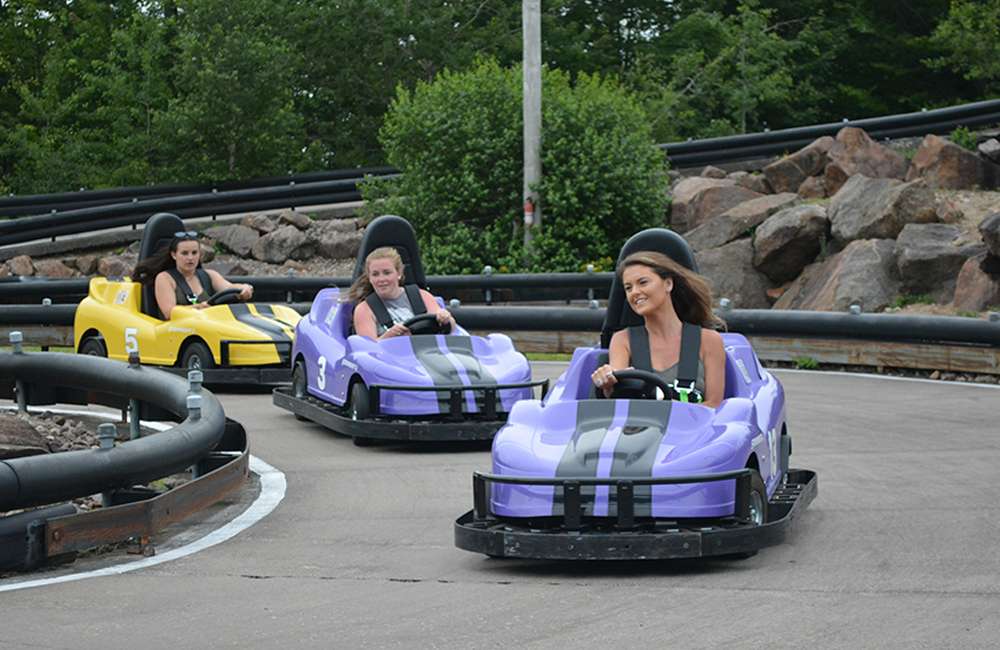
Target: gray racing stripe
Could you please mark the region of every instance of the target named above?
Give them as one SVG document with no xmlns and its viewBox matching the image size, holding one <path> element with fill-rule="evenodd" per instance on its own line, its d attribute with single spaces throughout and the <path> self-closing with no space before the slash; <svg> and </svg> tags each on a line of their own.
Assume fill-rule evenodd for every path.
<svg viewBox="0 0 1000 650">
<path fill-rule="evenodd" d="M 478 361 L 473 351 L 472 338 L 468 336 L 446 336 L 444 340 L 447 348 L 454 354 L 456 359 L 461 362 L 470 381 L 475 384 L 497 384 L 496 380 L 488 370 Z"/>
<path fill-rule="evenodd" d="M 597 473 L 600 449 L 606 435 L 615 418 L 615 400 L 583 400 L 578 402 L 575 429 L 572 439 L 568 442 L 563 455 L 556 469 L 555 477 L 595 477 Z M 595 486 L 584 486 L 580 488 L 584 515 L 593 515 Z M 560 517 L 563 513 L 564 494 L 562 487 L 556 487 L 553 499 L 553 515 Z"/>
<path fill-rule="evenodd" d="M 664 436 L 669 418 L 672 401 L 630 400 L 627 420 L 615 448 L 610 475 L 616 477 L 650 477 L 657 453 Z M 633 491 L 635 512 L 635 516 L 651 516 L 651 486 L 635 486 Z M 616 505 L 615 491 L 611 490 L 610 505 Z"/>
<path fill-rule="evenodd" d="M 410 341 L 415 358 L 427 372 L 434 385 L 448 385 L 459 383 L 456 376 L 457 371 L 454 365 L 439 348 L 436 336 L 411 336 L 406 338 Z M 438 392 L 439 413 L 446 414 L 450 412 L 450 394 L 446 392 Z"/>
</svg>

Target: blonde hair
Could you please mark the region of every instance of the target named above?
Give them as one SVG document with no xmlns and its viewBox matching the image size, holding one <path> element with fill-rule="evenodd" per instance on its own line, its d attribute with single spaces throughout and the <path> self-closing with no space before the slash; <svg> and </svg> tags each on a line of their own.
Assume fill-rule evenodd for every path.
<svg viewBox="0 0 1000 650">
<path fill-rule="evenodd" d="M 695 324 L 705 327 L 714 327 L 721 322 L 713 313 L 711 290 L 703 277 L 688 269 L 662 253 L 650 251 L 640 251 L 630 255 L 618 265 L 616 272 L 621 278 L 626 268 L 637 265 L 647 266 L 663 279 L 673 278 L 673 286 L 671 298 L 674 309 L 681 321 Z"/>
<path fill-rule="evenodd" d="M 395 248 L 387 246 L 375 249 L 365 259 L 364 271 L 354 282 L 341 299 L 342 302 L 351 302 L 356 304 L 368 297 L 374 290 L 369 279 L 370 268 L 372 261 L 380 259 L 387 259 L 391 260 L 396 270 L 402 272 L 404 268 L 403 262 L 399 253 Z M 405 279 L 401 274 L 399 282 L 401 287 L 404 283 Z"/>
</svg>

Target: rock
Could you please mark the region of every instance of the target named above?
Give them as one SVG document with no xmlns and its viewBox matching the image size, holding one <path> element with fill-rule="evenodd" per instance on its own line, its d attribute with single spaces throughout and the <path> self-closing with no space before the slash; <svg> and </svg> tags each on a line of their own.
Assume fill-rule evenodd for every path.
<svg viewBox="0 0 1000 650">
<path fill-rule="evenodd" d="M 273 232 L 260 237 L 252 247 L 251 254 L 257 260 L 270 263 L 281 264 L 288 259 L 307 259 L 313 256 L 315 249 L 303 232 L 292 226 L 282 226 Z"/>
<path fill-rule="evenodd" d="M 74 275 L 73 270 L 60 261 L 56 260 L 41 260 L 35 264 L 35 271 L 37 276 L 53 278 L 68 278 Z"/>
<path fill-rule="evenodd" d="M 265 215 L 259 214 L 255 215 L 247 215 L 240 221 L 240 225 L 252 228 L 262 234 L 266 234 L 272 232 L 277 228 L 277 224 L 270 218 Z"/>
<path fill-rule="evenodd" d="M 962 229 L 953 225 L 935 224 L 909 224 L 905 226 L 896 241 L 894 253 L 901 289 L 905 294 L 922 295 L 931 294 L 937 302 L 947 303 L 954 299 L 958 274 L 967 259 L 986 251 L 985 245 L 977 243 L 968 243 Z"/>
<path fill-rule="evenodd" d="M 824 169 L 825 188 L 829 196 L 835 195 L 847 180 L 853 175 L 860 174 L 870 178 L 888 178 L 904 180 L 910 164 L 906 157 L 872 140 L 864 130 L 854 127 L 844 127 L 838 133 L 835 141 L 827 151 L 828 162 Z"/>
<path fill-rule="evenodd" d="M 5 261 L 4 263 L 0 263 L 0 277 L 6 277 L 12 275 L 11 269 Z"/>
<path fill-rule="evenodd" d="M 815 176 L 809 176 L 799 187 L 796 194 L 803 199 L 824 199 L 827 195 L 825 185 L 825 181 L 823 177 Z"/>
<path fill-rule="evenodd" d="M 995 138 L 991 138 L 978 145 L 978 150 L 981 155 L 987 159 L 995 163 L 1000 163 L 1000 142 Z"/>
<path fill-rule="evenodd" d="M 289 259 L 284 262 L 282 266 L 287 269 L 291 269 L 295 272 L 305 272 L 308 268 L 303 264 L 294 260 Z"/>
<path fill-rule="evenodd" d="M 246 269 L 237 262 L 229 261 L 214 261 L 205 265 L 205 268 L 217 271 L 219 273 L 224 276 L 245 276 L 249 275 L 248 269 Z"/>
<path fill-rule="evenodd" d="M 907 181 L 922 177 L 932 189 L 996 189 L 1000 183 L 1000 167 L 996 164 L 936 135 L 927 135 L 915 155 L 907 175 Z"/>
<path fill-rule="evenodd" d="M 739 204 L 683 235 L 695 252 L 718 247 L 742 237 L 749 236 L 755 228 L 771 215 L 800 203 L 800 199 L 793 193 L 781 193 L 783 194 L 761 196 Z"/>
<path fill-rule="evenodd" d="M 38 432 L 30 423 L 15 416 L 5 414 L 0 416 L 0 460 L 50 453 L 50 451 L 43 435 Z"/>
<path fill-rule="evenodd" d="M 713 166 L 709 165 L 704 168 L 699 176 L 710 178 L 714 178 L 719 179 L 727 177 L 727 173 L 720 168 Z"/>
<path fill-rule="evenodd" d="M 731 301 L 731 307 L 737 309 L 767 309 L 770 305 L 766 293 L 771 287 L 766 277 L 754 269 L 752 264 L 753 248 L 749 239 L 741 239 L 717 248 L 695 254 L 699 271 L 707 280 L 715 300 L 726 298 Z"/>
<path fill-rule="evenodd" d="M 936 217 L 933 192 L 920 180 L 904 183 L 894 179 L 870 179 L 860 174 L 851 177 L 841 190 L 831 199 L 828 211 L 833 238 L 842 246 L 851 241 L 861 239 L 894 239 L 907 223 L 922 223 L 933 221 Z"/>
<path fill-rule="evenodd" d="M 357 231 L 347 232 L 334 229 L 326 229 L 316 243 L 316 251 L 319 255 L 331 259 L 355 258 L 358 254 L 363 236 L 363 231 Z"/>
<path fill-rule="evenodd" d="M 261 237 L 260 233 L 255 229 L 245 225 L 235 224 L 237 225 L 217 226 L 209 229 L 205 232 L 206 236 L 211 238 L 218 242 L 225 248 L 235 254 L 244 257 L 249 255 L 253 247 Z"/>
<path fill-rule="evenodd" d="M 829 228 L 829 222 L 824 208 L 817 205 L 802 205 L 781 211 L 768 218 L 757 228 L 754 239 L 754 267 L 772 281 L 779 284 L 789 282 L 797 277 L 808 264 L 815 260 L 821 249 L 821 241 L 826 238 Z"/>
<path fill-rule="evenodd" d="M 734 180 L 737 185 L 751 190 L 760 194 L 771 194 L 775 192 L 764 174 L 757 173 L 752 174 L 745 172 L 735 172 L 729 175 L 730 179 Z"/>
<path fill-rule="evenodd" d="M 73 262 L 80 273 L 85 276 L 93 276 L 97 271 L 99 259 L 96 255 L 82 255 Z"/>
<path fill-rule="evenodd" d="M 1000 304 L 1000 275 L 994 276 L 986 273 L 982 268 L 984 262 L 989 253 L 983 252 L 966 260 L 959 273 L 957 280 L 954 301 L 954 309 L 964 311 L 981 312 Z"/>
<path fill-rule="evenodd" d="M 33 276 L 35 270 L 31 258 L 27 255 L 19 255 L 8 260 L 7 264 L 12 274 L 16 276 Z"/>
<path fill-rule="evenodd" d="M 340 232 L 354 232 L 365 229 L 364 219 L 354 217 L 347 218 L 326 220 L 318 223 L 314 222 L 313 229 L 321 224 L 324 231 L 334 230 Z"/>
<path fill-rule="evenodd" d="M 828 162 L 827 151 L 836 141 L 830 136 L 824 136 L 794 153 L 764 167 L 763 172 L 775 192 L 795 192 L 808 177 L 815 175 L 822 171 Z"/>
<path fill-rule="evenodd" d="M 125 256 L 117 256 L 103 257 L 98 262 L 97 271 L 98 275 L 109 278 L 117 278 L 126 277 L 130 275 L 135 265 L 135 260 Z"/>
<path fill-rule="evenodd" d="M 978 225 L 978 229 L 985 245 L 988 251 L 995 256 L 1000 256 L 1000 212 L 989 212 Z"/>
<path fill-rule="evenodd" d="M 200 255 L 200 259 L 201 263 L 208 263 L 212 262 L 215 256 L 215 250 L 211 244 L 204 239 L 199 241 Z"/>
<path fill-rule="evenodd" d="M 942 223 L 954 224 L 960 222 L 964 216 L 964 211 L 951 200 L 943 200 L 936 206 L 935 211 L 938 221 Z"/>
<path fill-rule="evenodd" d="M 675 188 L 670 218 L 670 224 L 674 230 L 682 234 L 706 222 L 712 218 L 741 203 L 762 196 L 761 194 L 737 185 L 731 179 L 717 179 L 698 177 L 693 177 L 681 180 Z"/>
<path fill-rule="evenodd" d="M 290 208 L 283 211 L 279 217 L 278 222 L 279 227 L 284 224 L 291 225 L 300 230 L 307 230 L 313 223 L 312 219 L 307 215 L 298 212 Z"/>
<path fill-rule="evenodd" d="M 804 271 L 781 296 L 774 305 L 774 309 L 786 309 L 828 311 L 847 311 L 851 305 L 858 305 L 866 312 L 882 310 L 898 297 L 898 292 L 891 278 L 894 266 L 893 240 L 877 240 L 857 240 L 850 243 L 845 249 L 826 260 L 809 266 Z"/>
</svg>

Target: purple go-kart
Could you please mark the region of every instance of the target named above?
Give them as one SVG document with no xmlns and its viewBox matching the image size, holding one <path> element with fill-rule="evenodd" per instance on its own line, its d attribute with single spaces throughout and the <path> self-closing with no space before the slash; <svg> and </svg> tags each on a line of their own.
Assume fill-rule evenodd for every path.
<svg viewBox="0 0 1000 650">
<path fill-rule="evenodd" d="M 763 369 L 747 340 L 740 334 L 722 334 L 727 356 L 725 398 L 716 410 L 692 403 L 655 400 L 656 389 L 672 394 L 659 376 L 639 371 L 618 371 L 620 389 L 632 382 L 631 397 L 606 399 L 595 393 L 590 377 L 596 367 L 606 362 L 607 348 L 614 331 L 643 322 L 626 301 L 620 278 L 614 278 L 600 347 L 576 349 L 566 372 L 544 399 L 518 402 L 492 444 L 493 473 L 474 473 L 474 509 L 455 521 L 456 546 L 491 556 L 554 559 L 665 559 L 720 555 L 749 556 L 759 549 L 780 544 L 791 530 L 793 519 L 817 494 L 817 479 L 813 471 L 787 468 L 792 443 L 788 432 L 783 388 L 775 377 Z M 619 260 L 636 251 L 656 250 L 695 270 L 694 256 L 682 238 L 669 230 L 651 229 L 633 236 L 622 249 Z"/>
<path fill-rule="evenodd" d="M 549 380 L 532 381 L 530 365 L 524 355 L 516 351 L 508 335 L 473 336 L 459 326 L 449 335 L 441 334 L 433 314 L 419 314 L 406 323 L 414 335 L 377 341 L 351 333 L 352 304 L 340 301 L 340 289 L 329 288 L 319 291 L 308 315 L 302 318 L 296 329 L 292 353 L 292 385 L 274 389 L 273 404 L 355 439 L 359 445 L 375 441 L 455 441 L 492 439 L 517 401 L 530 398 L 534 387 L 539 386 L 544 396 Z M 374 220 L 365 230 L 353 278 L 364 272 L 366 255 L 382 246 L 394 246 L 404 261 L 404 281 L 421 287 L 426 284 L 416 237 L 410 223 L 399 217 L 388 215 Z"/>
</svg>

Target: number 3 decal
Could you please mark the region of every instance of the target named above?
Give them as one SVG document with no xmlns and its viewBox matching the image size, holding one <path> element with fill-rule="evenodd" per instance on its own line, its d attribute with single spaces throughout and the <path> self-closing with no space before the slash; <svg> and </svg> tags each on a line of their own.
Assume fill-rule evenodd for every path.
<svg viewBox="0 0 1000 650">
<path fill-rule="evenodd" d="M 137 337 L 138 329 L 130 327 L 124 329 L 125 337 L 125 351 L 127 355 L 133 355 L 138 353 L 139 347 Z"/>
<path fill-rule="evenodd" d="M 317 385 L 319 390 L 325 390 L 326 377 L 325 374 L 326 369 L 327 361 L 324 356 L 320 356 L 317 362 L 319 371 L 317 377 Z"/>
</svg>

